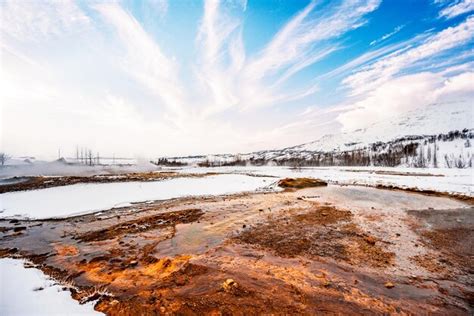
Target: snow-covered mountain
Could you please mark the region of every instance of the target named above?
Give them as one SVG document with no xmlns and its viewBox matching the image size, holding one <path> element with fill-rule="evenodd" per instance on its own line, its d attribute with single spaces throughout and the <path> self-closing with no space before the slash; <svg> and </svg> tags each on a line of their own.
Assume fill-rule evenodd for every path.
<svg viewBox="0 0 474 316">
<path fill-rule="evenodd" d="M 460 100 L 456 102 L 433 104 L 421 109 L 413 110 L 390 120 L 378 122 L 364 128 L 352 131 L 326 135 L 312 142 L 276 150 L 265 150 L 251 153 L 187 157 L 169 157 L 166 161 L 190 164 L 211 165 L 265 164 L 302 165 L 364 165 L 430 167 L 472 167 L 474 162 L 471 143 L 474 139 L 474 105 L 472 100 Z"/>
<path fill-rule="evenodd" d="M 345 151 L 360 148 L 369 144 L 379 142 L 386 142 L 407 136 L 422 135 L 435 135 L 457 130 L 469 129 L 474 128 L 474 105 L 471 101 L 464 100 L 455 102 L 439 104 L 433 104 L 423 109 L 413 110 L 391 120 L 387 122 L 382 121 L 371 125 L 365 128 L 343 133 L 326 135 L 315 141 L 297 146 L 289 147 L 288 149 L 305 151 Z"/>
</svg>

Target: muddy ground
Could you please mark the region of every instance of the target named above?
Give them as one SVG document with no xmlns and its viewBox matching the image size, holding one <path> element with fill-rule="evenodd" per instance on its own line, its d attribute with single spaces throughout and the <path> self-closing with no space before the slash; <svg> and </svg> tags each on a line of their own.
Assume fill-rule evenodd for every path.
<svg viewBox="0 0 474 316">
<path fill-rule="evenodd" d="M 165 171 L 156 171 L 154 172 L 144 172 L 115 174 L 109 174 L 89 176 L 34 176 L 14 177 L 5 180 L 7 184 L 0 185 L 0 193 L 41 189 L 83 183 L 105 183 L 128 182 L 135 181 L 140 182 L 166 180 L 166 179 L 188 177 L 203 177 L 218 174 L 216 173 L 204 173 L 200 174 L 184 173 Z"/>
<path fill-rule="evenodd" d="M 457 200 L 414 193 L 373 188 L 331 185 L 274 193 L 240 194 L 230 196 L 185 198 L 142 204 L 62 220 L 0 220 L 0 257 L 25 257 L 46 273 L 61 281 L 79 302 L 96 301 L 95 309 L 110 315 L 206 314 L 219 315 L 296 314 L 349 314 L 353 315 L 400 314 L 472 315 L 474 311 L 474 209 L 471 204 Z"/>
</svg>

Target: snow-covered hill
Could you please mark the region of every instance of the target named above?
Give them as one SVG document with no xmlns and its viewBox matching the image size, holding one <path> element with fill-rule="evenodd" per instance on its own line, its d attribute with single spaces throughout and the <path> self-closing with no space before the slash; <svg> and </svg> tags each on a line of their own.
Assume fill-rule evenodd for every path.
<svg viewBox="0 0 474 316">
<path fill-rule="evenodd" d="M 408 112 L 389 121 L 378 122 L 365 128 L 352 131 L 326 135 L 315 141 L 278 150 L 265 150 L 251 153 L 234 155 L 230 154 L 221 155 L 167 158 L 167 162 L 191 164 L 207 166 L 256 164 L 299 165 L 355 165 L 359 166 L 374 165 L 382 166 L 435 167 L 473 167 L 473 152 L 471 144 L 474 140 L 474 105 L 472 100 L 460 100 L 455 102 L 436 104 Z"/>
<path fill-rule="evenodd" d="M 423 109 L 419 109 L 408 112 L 387 122 L 382 121 L 371 125 L 365 128 L 343 133 L 326 135 L 318 140 L 308 143 L 288 148 L 289 149 L 304 151 L 345 151 L 360 148 L 372 143 L 381 142 L 386 142 L 408 136 L 419 135 L 435 135 L 457 130 L 469 129 L 474 128 L 474 106 L 473 101 L 461 100 L 460 101 L 440 104 L 433 104 Z"/>
</svg>

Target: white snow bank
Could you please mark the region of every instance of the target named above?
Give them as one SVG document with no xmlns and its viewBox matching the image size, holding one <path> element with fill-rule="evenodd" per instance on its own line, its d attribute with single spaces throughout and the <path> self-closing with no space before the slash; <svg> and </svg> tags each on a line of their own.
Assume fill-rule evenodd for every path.
<svg viewBox="0 0 474 316">
<path fill-rule="evenodd" d="M 5 258 L 7 259 L 0 259 L 0 314 L 5 316 L 10 315 L 104 315 L 94 310 L 92 302 L 81 305 L 76 301 L 72 299 L 69 291 L 63 291 L 62 287 L 50 279 L 39 270 L 34 268 L 24 268 L 24 260 Z"/>
<path fill-rule="evenodd" d="M 139 202 L 151 200 L 160 200 L 195 195 L 215 195 L 251 191 L 264 187 L 272 183 L 275 179 L 232 174 L 230 175 L 221 175 L 198 178 L 177 178 L 163 181 L 143 182 L 106 183 L 98 184 L 80 184 L 29 191 L 23 191 L 0 194 L 0 217 L 9 217 L 18 216 L 38 219 L 56 217 L 65 217 L 82 213 L 108 209 L 119 206 L 124 206 L 131 202 Z"/>
</svg>

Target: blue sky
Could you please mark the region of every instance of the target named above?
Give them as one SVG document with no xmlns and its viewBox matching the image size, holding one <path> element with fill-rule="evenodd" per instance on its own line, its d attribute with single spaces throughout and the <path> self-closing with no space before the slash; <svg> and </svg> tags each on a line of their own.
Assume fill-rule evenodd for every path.
<svg viewBox="0 0 474 316">
<path fill-rule="evenodd" d="M 452 100 L 474 100 L 473 49 L 474 25 L 474 0 L 445 1 L 441 0 L 262 1 L 241 0 L 221 1 L 131 1 L 6 1 L 1 2 L 1 75 L 0 80 L 2 149 L 15 155 L 36 155 L 40 157 L 53 157 L 59 148 L 72 155 L 76 146 L 87 146 L 106 155 L 112 154 L 149 157 L 206 153 L 243 152 L 289 146 L 314 140 L 326 134 L 353 130 L 435 103 L 445 106 Z"/>
</svg>

